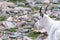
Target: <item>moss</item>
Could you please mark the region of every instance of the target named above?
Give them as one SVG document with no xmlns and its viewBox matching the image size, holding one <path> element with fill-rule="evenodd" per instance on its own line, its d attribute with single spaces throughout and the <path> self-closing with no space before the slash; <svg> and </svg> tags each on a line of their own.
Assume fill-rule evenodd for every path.
<svg viewBox="0 0 60 40">
<path fill-rule="evenodd" d="M 12 32 L 16 32 L 16 29 L 14 28 L 10 28 L 9 31 Z"/>
<path fill-rule="evenodd" d="M 56 18 L 56 16 L 49 16 L 52 18 Z"/>
<path fill-rule="evenodd" d="M 33 22 L 31 20 L 27 20 L 27 22 Z"/>
<path fill-rule="evenodd" d="M 36 32 L 30 32 L 28 36 L 33 38 L 33 39 L 37 38 L 40 34 Z"/>
<path fill-rule="evenodd" d="M 32 27 L 26 27 L 23 29 L 32 29 Z"/>
<path fill-rule="evenodd" d="M 8 2 L 17 2 L 15 1 L 21 2 L 25 0 L 8 0 Z"/>
<path fill-rule="evenodd" d="M 1 16 L 0 19 L 0 21 L 2 21 L 6 20 L 6 17 L 5 16 Z"/>
<path fill-rule="evenodd" d="M 38 10 L 40 9 L 36 7 L 33 9 Z"/>
<path fill-rule="evenodd" d="M 25 5 L 17 5 L 20 7 L 25 7 Z"/>
</svg>

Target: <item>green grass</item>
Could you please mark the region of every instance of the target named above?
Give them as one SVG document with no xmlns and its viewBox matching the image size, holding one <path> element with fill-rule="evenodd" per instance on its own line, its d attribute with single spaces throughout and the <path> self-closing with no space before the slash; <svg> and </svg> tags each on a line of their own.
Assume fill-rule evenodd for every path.
<svg viewBox="0 0 60 40">
<path fill-rule="evenodd" d="M 23 29 L 32 29 L 32 27 L 26 27 Z"/>
<path fill-rule="evenodd" d="M 1 16 L 0 19 L 0 21 L 2 21 L 6 20 L 6 17 L 5 16 Z"/>
<path fill-rule="evenodd" d="M 21 2 L 25 0 L 7 0 L 10 2 L 17 2 L 15 1 Z"/>
<path fill-rule="evenodd" d="M 20 7 L 25 7 L 25 5 L 17 5 Z"/>
<path fill-rule="evenodd" d="M 27 20 L 27 22 L 33 22 L 31 20 Z"/>
<path fill-rule="evenodd" d="M 16 29 L 14 28 L 9 29 L 10 32 L 16 32 Z"/>
<path fill-rule="evenodd" d="M 39 10 L 39 8 L 38 7 L 34 7 L 35 10 Z"/>
<path fill-rule="evenodd" d="M 39 34 L 36 32 L 30 32 L 28 36 L 33 38 L 33 39 L 37 38 L 40 34 Z"/>
<path fill-rule="evenodd" d="M 49 16 L 52 18 L 56 18 L 56 16 Z"/>
</svg>

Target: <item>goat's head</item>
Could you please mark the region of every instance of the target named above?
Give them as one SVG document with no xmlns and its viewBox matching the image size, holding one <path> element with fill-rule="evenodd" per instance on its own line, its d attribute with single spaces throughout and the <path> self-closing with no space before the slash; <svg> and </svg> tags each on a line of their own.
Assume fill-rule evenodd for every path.
<svg viewBox="0 0 60 40">
<path fill-rule="evenodd" d="M 42 11 L 42 7 L 41 7 L 39 12 L 41 17 L 42 18 L 35 23 L 36 27 L 40 29 L 44 28 L 44 26 L 43 22 L 46 20 L 45 17 L 46 12 L 49 5 L 47 5 L 47 7 L 45 9 L 45 15 Z M 45 23 L 46 23 L 46 22 L 45 21 Z"/>
</svg>

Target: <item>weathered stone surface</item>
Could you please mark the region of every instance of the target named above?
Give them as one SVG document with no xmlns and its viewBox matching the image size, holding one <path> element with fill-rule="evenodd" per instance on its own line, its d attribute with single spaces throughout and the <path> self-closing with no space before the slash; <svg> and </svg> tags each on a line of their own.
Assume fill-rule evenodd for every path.
<svg viewBox="0 0 60 40">
<path fill-rule="evenodd" d="M 12 28 L 16 27 L 12 22 L 6 21 L 4 21 L 2 22 L 5 27 L 8 28 Z"/>
</svg>

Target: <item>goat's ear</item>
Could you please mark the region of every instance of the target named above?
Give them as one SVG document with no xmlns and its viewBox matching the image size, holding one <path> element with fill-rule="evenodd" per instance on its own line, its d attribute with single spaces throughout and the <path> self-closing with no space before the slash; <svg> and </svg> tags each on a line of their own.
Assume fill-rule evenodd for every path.
<svg viewBox="0 0 60 40">
<path fill-rule="evenodd" d="M 43 17 L 44 14 L 42 12 L 42 6 L 39 11 L 41 17 Z"/>
</svg>

